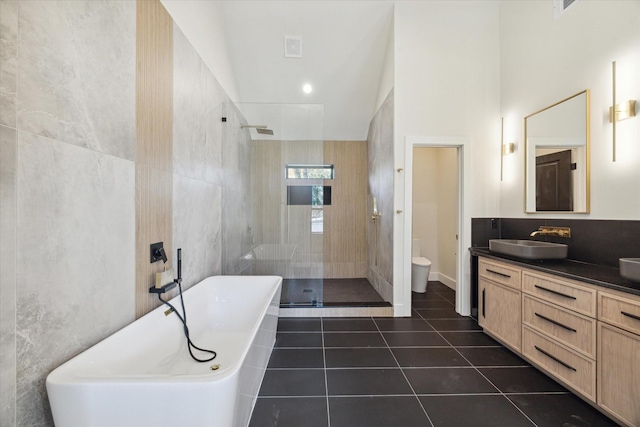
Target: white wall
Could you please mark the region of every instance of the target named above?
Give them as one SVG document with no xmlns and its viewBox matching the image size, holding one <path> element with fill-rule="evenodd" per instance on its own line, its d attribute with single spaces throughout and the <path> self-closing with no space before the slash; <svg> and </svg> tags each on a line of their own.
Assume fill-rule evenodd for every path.
<svg viewBox="0 0 640 427">
<path fill-rule="evenodd" d="M 455 288 L 456 276 L 457 235 L 458 203 L 458 182 L 457 149 L 453 148 L 437 148 L 438 182 L 438 253 L 439 264 L 438 269 L 439 279 L 442 283 Z"/>
<path fill-rule="evenodd" d="M 219 2 L 213 1 L 183 0 L 160 0 L 162 4 L 189 41 L 193 46 L 209 69 L 215 76 L 233 102 L 238 100 L 238 92 L 233 69 L 228 52 L 224 21 Z"/>
<path fill-rule="evenodd" d="M 608 120 L 608 109 L 611 104 L 612 92 L 611 62 L 616 59 L 618 71 L 617 94 L 618 101 L 640 98 L 640 1 L 590 1 L 584 0 L 575 4 L 558 20 L 554 20 L 551 1 L 503 1 L 500 8 L 501 84 L 502 115 L 505 119 L 505 141 L 518 143 L 517 154 L 505 157 L 505 174 L 501 189 L 500 217 L 523 217 L 524 165 L 524 117 L 562 99 L 586 89 L 591 89 L 591 213 L 578 218 L 635 220 L 640 218 L 640 192 L 636 191 L 640 178 L 640 118 L 636 117 L 619 123 L 617 127 L 618 161 L 612 163 L 612 127 Z M 544 215 L 548 217 L 577 217 L 574 215 Z"/>
<path fill-rule="evenodd" d="M 394 24 L 392 20 L 390 27 L 390 32 L 388 36 L 386 49 L 382 66 L 382 69 L 375 108 L 374 111 L 378 111 L 386 99 L 388 95 L 393 88 L 394 84 L 394 50 L 395 46 L 394 37 Z"/>
<path fill-rule="evenodd" d="M 404 168 L 405 138 L 440 137 L 465 139 L 464 159 L 465 205 L 461 206 L 464 226 L 462 231 L 463 247 L 470 247 L 470 217 L 496 215 L 499 210 L 499 171 L 500 127 L 499 90 L 500 86 L 499 53 L 499 3 L 494 1 L 418 2 L 396 2 L 394 27 L 395 55 L 395 168 Z M 408 304 L 410 276 L 405 272 L 410 268 L 407 255 L 411 248 L 410 231 L 406 237 L 405 214 L 394 214 L 394 290 L 398 290 L 393 302 L 403 300 Z M 412 178 L 395 172 L 395 209 L 405 209 L 405 180 Z M 468 256 L 463 256 L 463 275 L 458 279 L 462 298 L 468 298 L 469 272 Z M 468 301 L 458 300 L 458 310 L 464 312 Z"/>
<path fill-rule="evenodd" d="M 430 280 L 438 280 L 455 289 L 456 273 L 456 237 L 458 222 L 458 187 L 457 148 L 438 148 L 416 147 L 414 151 L 413 163 L 412 232 L 412 237 L 420 239 L 420 255 L 429 259 L 432 263 L 430 274 Z"/>
<path fill-rule="evenodd" d="M 420 240 L 420 256 L 426 257 L 432 262 L 431 273 L 435 274 L 439 269 L 438 234 L 438 187 L 440 183 L 438 178 L 437 155 L 438 148 L 430 148 L 420 147 L 414 149 L 413 167 L 412 230 L 412 237 Z"/>
</svg>

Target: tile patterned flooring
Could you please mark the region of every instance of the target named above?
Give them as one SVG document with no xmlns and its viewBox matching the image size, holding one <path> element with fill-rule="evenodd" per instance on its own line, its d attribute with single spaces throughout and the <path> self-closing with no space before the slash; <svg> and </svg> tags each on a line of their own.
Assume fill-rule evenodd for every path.
<svg viewBox="0 0 640 427">
<path fill-rule="evenodd" d="M 281 298 L 281 307 L 286 307 L 345 306 L 390 306 L 377 292 L 366 278 L 356 278 L 354 279 L 283 279 Z"/>
<path fill-rule="evenodd" d="M 413 317 L 407 318 L 280 318 L 277 339 L 252 416 L 250 427 L 411 427 L 415 426 L 458 427 L 470 426 L 607 427 L 616 424 L 482 332 L 474 319 L 460 316 L 454 312 L 454 292 L 438 282 L 430 282 L 426 293 L 413 295 Z"/>
</svg>

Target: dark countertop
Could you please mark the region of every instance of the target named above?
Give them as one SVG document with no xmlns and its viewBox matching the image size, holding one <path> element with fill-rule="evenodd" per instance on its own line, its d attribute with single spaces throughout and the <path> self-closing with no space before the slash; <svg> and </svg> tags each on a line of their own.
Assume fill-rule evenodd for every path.
<svg viewBox="0 0 640 427">
<path fill-rule="evenodd" d="M 474 247 L 470 249 L 471 255 L 484 257 L 502 261 L 506 261 L 515 265 L 587 283 L 612 289 L 631 294 L 640 295 L 640 284 L 628 280 L 621 277 L 617 268 L 610 267 L 592 264 L 571 260 L 538 261 L 515 258 L 492 252 L 487 247 Z"/>
</svg>

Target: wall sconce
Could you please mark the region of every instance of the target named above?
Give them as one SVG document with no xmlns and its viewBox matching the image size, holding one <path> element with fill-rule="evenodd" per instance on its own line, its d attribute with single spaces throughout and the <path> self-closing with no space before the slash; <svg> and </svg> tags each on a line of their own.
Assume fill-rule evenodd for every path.
<svg viewBox="0 0 640 427">
<path fill-rule="evenodd" d="M 503 145 L 502 148 L 502 154 L 505 155 L 509 155 L 515 153 L 516 145 L 515 143 L 511 142 Z"/>
<path fill-rule="evenodd" d="M 635 116 L 635 106 L 636 102 L 635 100 L 631 100 L 618 104 L 616 102 L 616 61 L 612 61 L 612 105 L 609 109 L 609 120 L 612 124 L 612 141 L 613 157 L 612 155 L 613 162 L 616 162 L 616 122 Z"/>
<path fill-rule="evenodd" d="M 504 141 L 504 118 L 501 118 L 501 153 L 500 160 L 501 158 L 500 169 L 500 181 L 503 181 L 504 157 L 506 155 L 514 153 L 516 144 L 512 142 L 505 144 Z"/>
<path fill-rule="evenodd" d="M 635 116 L 636 100 L 630 100 L 622 103 L 617 104 L 615 107 L 615 113 L 616 115 L 615 120 L 618 122 Z M 614 118 L 613 116 L 614 108 L 609 106 L 609 123 L 613 122 Z"/>
</svg>

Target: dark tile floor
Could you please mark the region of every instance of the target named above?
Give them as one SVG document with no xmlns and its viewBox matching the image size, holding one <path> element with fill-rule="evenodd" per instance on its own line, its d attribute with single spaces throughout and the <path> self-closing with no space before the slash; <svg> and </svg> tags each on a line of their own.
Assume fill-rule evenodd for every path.
<svg viewBox="0 0 640 427">
<path fill-rule="evenodd" d="M 283 279 L 281 297 L 281 307 L 287 308 L 292 307 L 365 306 L 390 306 L 382 298 L 366 278 L 357 278 L 353 279 Z"/>
<path fill-rule="evenodd" d="M 454 292 L 438 282 L 430 282 L 426 294 L 413 294 L 413 318 L 281 318 L 276 342 L 249 427 L 351 427 L 474 426 L 604 427 L 617 425 L 482 332 L 475 320 L 457 315 L 454 310 Z"/>
</svg>

